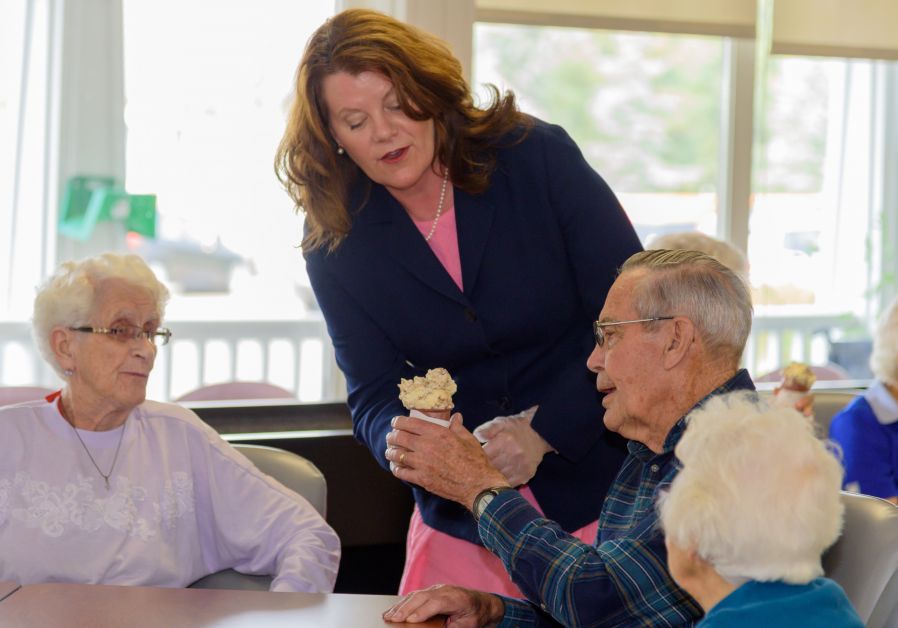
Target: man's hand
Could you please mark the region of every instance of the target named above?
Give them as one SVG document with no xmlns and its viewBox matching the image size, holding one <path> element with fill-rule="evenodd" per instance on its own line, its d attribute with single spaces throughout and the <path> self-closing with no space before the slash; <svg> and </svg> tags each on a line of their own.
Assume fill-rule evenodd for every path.
<svg viewBox="0 0 898 628">
<path fill-rule="evenodd" d="M 451 417 L 449 429 L 416 418 L 399 416 L 393 418 L 393 430 L 386 437 L 388 447 L 385 454 L 394 475 L 401 480 L 413 483 L 438 496 L 457 502 L 468 509 L 472 508 L 475 497 L 483 490 L 490 487 L 508 485 L 504 475 L 492 465 L 480 444 L 468 430 L 463 427 L 461 415 L 457 413 Z"/>
<path fill-rule="evenodd" d="M 537 405 L 516 415 L 497 417 L 479 426 L 474 432 L 475 437 L 486 442 L 484 449 L 493 465 L 502 472 L 511 486 L 519 486 L 528 482 L 535 474 L 538 467 L 546 453 L 554 450 L 531 426 L 531 421 L 538 407 Z"/>
<path fill-rule="evenodd" d="M 409 594 L 383 614 L 383 619 L 389 622 L 400 622 L 419 623 L 439 615 L 447 615 L 446 625 L 461 628 L 475 628 L 494 625 L 500 621 L 504 613 L 504 604 L 498 596 L 491 594 L 448 585 L 436 585 L 429 588 Z"/>
</svg>

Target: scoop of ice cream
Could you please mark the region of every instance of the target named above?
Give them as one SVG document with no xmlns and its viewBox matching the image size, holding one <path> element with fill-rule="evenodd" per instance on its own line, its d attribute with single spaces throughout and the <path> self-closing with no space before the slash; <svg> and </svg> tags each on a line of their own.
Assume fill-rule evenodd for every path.
<svg viewBox="0 0 898 628">
<path fill-rule="evenodd" d="M 453 406 L 452 395 L 457 391 L 457 386 L 446 369 L 442 368 L 429 369 L 425 377 L 417 376 L 412 379 L 401 379 L 399 385 L 399 398 L 406 409 L 451 410 Z"/>
<path fill-rule="evenodd" d="M 808 391 L 817 379 L 811 368 L 807 364 L 796 362 L 792 362 L 783 369 L 783 388 L 790 390 L 801 391 Z"/>
</svg>

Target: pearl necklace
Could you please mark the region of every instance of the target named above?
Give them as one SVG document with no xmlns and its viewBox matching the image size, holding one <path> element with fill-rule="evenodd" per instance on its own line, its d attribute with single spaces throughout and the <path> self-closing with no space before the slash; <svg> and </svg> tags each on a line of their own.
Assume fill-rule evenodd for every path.
<svg viewBox="0 0 898 628">
<path fill-rule="evenodd" d="M 444 175 L 441 188 L 440 196 L 435 217 L 428 234 L 425 238 L 425 241 L 429 242 L 433 236 L 438 223 L 438 221 L 441 215 L 445 198 L 445 194 L 448 181 L 449 173 L 448 168 Z"/>
</svg>

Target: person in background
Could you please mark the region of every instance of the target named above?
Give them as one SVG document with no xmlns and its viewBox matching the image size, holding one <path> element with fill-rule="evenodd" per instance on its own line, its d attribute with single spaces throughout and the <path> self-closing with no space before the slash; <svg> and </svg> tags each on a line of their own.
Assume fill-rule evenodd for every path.
<svg viewBox="0 0 898 628">
<path fill-rule="evenodd" d="M 734 245 L 724 240 L 712 237 L 697 231 L 684 231 L 663 234 L 652 239 L 646 249 L 694 250 L 702 252 L 713 257 L 734 271 L 747 283 L 749 275 L 749 263 L 744 253 Z M 808 417 L 812 417 L 814 410 L 813 406 L 814 400 L 813 394 L 807 394 L 794 401 L 794 407 Z M 782 386 L 773 391 L 775 396 Z"/>
<path fill-rule="evenodd" d="M 476 107 L 458 61 L 441 40 L 383 14 L 361 9 L 338 13 L 312 34 L 298 68 L 294 99 L 276 161 L 279 176 L 305 218 L 303 249 L 310 278 L 346 381 L 355 434 L 386 469 L 385 439 L 394 417 L 407 415 L 397 396 L 399 381 L 442 366 L 458 383 L 454 403 L 474 428 L 491 421 L 479 434 L 487 442 L 483 449 L 511 485 L 520 486 L 526 499 L 568 531 L 592 540 L 601 503 L 625 455 L 622 440 L 610 437 L 602 427 L 599 397 L 582 363 L 594 344 L 591 328 L 620 264 L 641 245 L 614 194 L 563 129 L 518 112 L 513 95 L 493 89 L 493 102 L 484 108 Z M 409 591 L 442 581 L 519 595 L 499 561 L 481 546 L 476 527 L 465 508 L 414 486 L 415 507 L 408 534 L 407 557 L 400 591 Z"/>
<path fill-rule="evenodd" d="M 244 573 L 273 575 L 273 591 L 329 592 L 333 589 L 340 555 L 339 538 L 308 501 L 259 471 L 189 409 L 146 400 L 146 388 L 159 346 L 168 343 L 171 331 L 161 327 L 168 291 L 138 256 L 109 253 L 62 265 L 39 290 L 34 303 L 33 336 L 43 357 L 65 381 L 63 388 L 45 399 L 0 408 L 0 579 L 26 584 L 48 582 L 184 587 L 206 575 L 229 567 Z"/>
<path fill-rule="evenodd" d="M 792 408 L 770 407 L 744 395 L 736 393 L 715 398 L 687 417 L 687 429 L 674 451 L 683 468 L 658 503 L 671 576 L 706 610 L 700 628 L 778 628 L 861 628 L 863 624 L 839 584 L 823 576 L 821 555 L 840 536 L 844 508 L 840 498 L 841 468 L 834 454 L 814 434 L 812 425 Z"/>
<path fill-rule="evenodd" d="M 713 257 L 734 271 L 747 280 L 749 269 L 748 261 L 744 253 L 734 245 L 724 240 L 718 239 L 697 231 L 685 231 L 664 234 L 654 237 L 646 248 L 651 249 L 666 249 L 675 250 L 679 249 L 700 251 Z"/>
<path fill-rule="evenodd" d="M 715 395 L 754 388 L 747 371 L 738 368 L 753 316 L 747 287 L 735 273 L 711 257 L 695 251 L 654 250 L 637 253 L 626 261 L 594 326 L 595 347 L 586 364 L 596 375 L 596 388 L 604 394 L 604 426 L 629 439 L 629 453 L 603 505 L 597 537 L 592 545 L 567 534 L 511 488 L 455 414 L 448 430 L 414 418 L 397 417 L 388 454 L 397 477 L 452 499 L 472 512 L 485 545 L 499 556 L 528 600 L 515 600 L 449 585 L 412 593 L 384 614 L 386 620 L 418 622 L 446 613 L 452 626 L 479 626 L 501 621 L 500 626 L 691 626 L 703 613 L 693 599 L 675 584 L 666 568 L 666 553 L 655 506 L 657 494 L 675 478 L 679 468 L 673 452 L 685 428 L 685 415 Z"/>
<path fill-rule="evenodd" d="M 863 394 L 858 396 L 844 409 L 834 416 L 829 427 L 829 437 L 841 446 L 845 471 L 844 490 L 877 496 L 898 504 L 898 297 L 889 306 L 879 321 L 873 340 L 873 348 L 869 363 L 875 378 L 874 382 Z"/>
</svg>

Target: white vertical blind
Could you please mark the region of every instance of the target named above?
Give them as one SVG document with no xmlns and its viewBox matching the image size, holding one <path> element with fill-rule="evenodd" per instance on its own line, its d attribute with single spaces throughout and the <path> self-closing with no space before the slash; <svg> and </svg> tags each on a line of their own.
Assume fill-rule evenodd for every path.
<svg viewBox="0 0 898 628">
<path fill-rule="evenodd" d="M 0 167 L 0 194 L 0 232 L 3 236 L 0 282 L 0 319 L 22 319 L 30 314 L 35 285 L 42 279 L 49 264 L 53 263 L 51 250 L 55 240 L 52 175 L 57 143 L 58 83 L 59 63 L 58 37 L 61 0 L 24 0 L 4 5 L 0 14 L 3 61 L 0 66 L 5 71 L 0 86 Z"/>
</svg>

